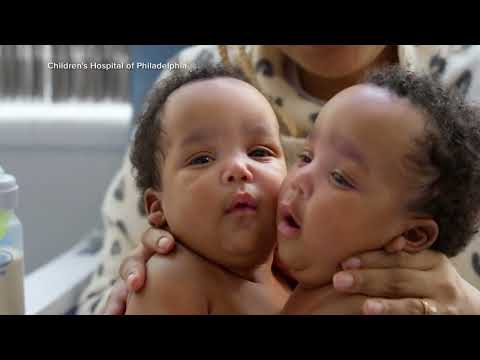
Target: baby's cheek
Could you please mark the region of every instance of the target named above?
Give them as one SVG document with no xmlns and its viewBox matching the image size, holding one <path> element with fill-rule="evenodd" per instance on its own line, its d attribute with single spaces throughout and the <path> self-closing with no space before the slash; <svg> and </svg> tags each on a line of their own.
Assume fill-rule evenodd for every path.
<svg viewBox="0 0 480 360">
<path fill-rule="evenodd" d="M 347 223 L 343 225 L 339 218 L 333 220 L 333 218 L 322 220 L 322 216 L 312 216 L 308 221 L 304 222 L 302 231 L 305 235 L 305 249 L 307 256 L 317 259 L 321 267 L 333 268 L 353 251 L 356 245 Z"/>
<path fill-rule="evenodd" d="M 179 184 L 177 188 L 177 194 L 181 194 L 192 201 L 202 201 L 204 202 L 210 199 L 213 199 L 215 194 L 219 192 L 218 185 L 218 178 L 213 177 L 208 174 L 203 173 L 199 173 L 197 176 L 193 176 Z M 206 203 L 205 206 L 209 206 Z"/>
<path fill-rule="evenodd" d="M 173 223 L 184 224 L 180 226 L 185 226 L 186 223 L 194 223 L 200 220 L 196 218 L 202 213 L 209 212 L 209 208 L 212 204 L 212 200 L 204 187 L 199 184 L 180 184 L 169 189 L 165 189 L 165 195 L 164 208 L 165 208 L 168 221 Z"/>
<path fill-rule="evenodd" d="M 271 196 L 269 197 L 273 198 L 276 202 L 279 194 L 283 184 L 285 177 L 282 173 L 278 173 L 274 175 L 276 176 L 271 176 L 268 180 L 267 178 L 266 187 L 266 192 Z"/>
</svg>

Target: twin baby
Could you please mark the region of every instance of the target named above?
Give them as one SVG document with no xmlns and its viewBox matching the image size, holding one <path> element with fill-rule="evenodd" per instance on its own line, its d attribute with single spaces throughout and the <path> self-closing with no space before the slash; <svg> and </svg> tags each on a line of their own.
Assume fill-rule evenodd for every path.
<svg viewBox="0 0 480 360">
<path fill-rule="evenodd" d="M 155 256 L 147 263 L 147 281 L 143 290 L 128 297 L 126 314 L 257 314 L 322 313 L 322 308 L 330 305 L 328 296 L 313 307 L 306 306 L 311 289 L 321 289 L 329 286 L 342 261 L 360 252 L 382 249 L 387 251 L 415 253 L 430 248 L 452 257 L 462 250 L 475 232 L 480 204 L 480 137 L 477 112 L 456 95 L 450 93 L 428 77 L 415 75 L 397 67 L 386 68 L 371 74 L 361 83 L 339 93 L 324 105 L 303 150 L 288 172 L 281 144 L 277 118 L 267 98 L 234 69 L 212 66 L 186 71 L 180 71 L 155 85 L 139 120 L 131 155 L 138 187 L 142 191 L 150 225 L 170 230 L 178 242 L 175 252 L 168 256 Z M 292 293 L 287 282 L 271 268 L 275 251 L 297 285 Z"/>
</svg>

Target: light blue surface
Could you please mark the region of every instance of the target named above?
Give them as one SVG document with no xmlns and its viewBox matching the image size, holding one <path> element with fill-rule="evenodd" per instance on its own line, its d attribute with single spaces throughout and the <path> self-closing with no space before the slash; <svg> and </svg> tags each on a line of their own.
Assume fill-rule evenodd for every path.
<svg viewBox="0 0 480 360">
<path fill-rule="evenodd" d="M 182 49 L 190 45 L 129 45 L 131 62 L 138 62 L 165 63 L 174 56 Z M 131 101 L 135 115 L 140 110 L 146 94 L 160 74 L 161 70 L 147 70 L 137 69 L 134 67 L 131 74 Z"/>
</svg>

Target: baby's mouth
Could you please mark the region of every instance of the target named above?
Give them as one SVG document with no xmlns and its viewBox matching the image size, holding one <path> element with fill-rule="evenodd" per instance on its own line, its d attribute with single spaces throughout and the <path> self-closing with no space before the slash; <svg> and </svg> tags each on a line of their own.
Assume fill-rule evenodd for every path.
<svg viewBox="0 0 480 360">
<path fill-rule="evenodd" d="M 292 237 L 298 235 L 301 229 L 301 225 L 297 218 L 296 218 L 290 205 L 286 204 L 281 204 L 279 210 L 279 215 L 280 220 L 278 226 L 278 230 L 280 234 L 286 237 Z"/>
<path fill-rule="evenodd" d="M 293 228 L 300 229 L 300 227 L 296 221 L 293 217 L 292 215 L 287 215 L 284 217 L 284 221 L 286 221 L 289 226 Z"/>
<path fill-rule="evenodd" d="M 257 213 L 258 202 L 251 194 L 243 192 L 244 193 L 236 193 L 226 211 L 227 214 L 236 213 L 240 214 L 247 213 Z"/>
</svg>

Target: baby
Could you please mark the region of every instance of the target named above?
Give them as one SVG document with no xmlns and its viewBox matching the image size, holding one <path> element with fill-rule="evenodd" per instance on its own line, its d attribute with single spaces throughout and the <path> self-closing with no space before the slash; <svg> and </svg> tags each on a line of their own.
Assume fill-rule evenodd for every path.
<svg viewBox="0 0 480 360">
<path fill-rule="evenodd" d="M 455 94 L 449 93 L 428 77 L 417 76 L 398 68 L 387 68 L 370 75 L 365 82 L 342 91 L 329 101 L 318 115 L 314 128 L 298 161 L 289 171 L 280 191 L 277 216 L 278 228 L 278 248 L 280 259 L 288 268 L 291 275 L 299 282 L 284 309 L 283 313 L 324 313 L 334 299 L 328 291 L 322 291 L 330 286 L 333 274 L 338 271 L 340 262 L 351 256 L 368 250 L 383 249 L 389 252 L 415 253 L 431 247 L 450 257 L 460 252 L 475 233 L 480 205 L 480 119 L 476 111 Z"/>
<path fill-rule="evenodd" d="M 288 286 L 272 273 L 273 250 L 276 242 L 276 223 L 275 218 L 278 192 L 286 173 L 286 165 L 280 141 L 276 116 L 268 100 L 238 73 L 218 66 L 178 72 L 173 76 L 156 84 L 147 102 L 146 110 L 140 118 L 131 156 L 138 186 L 143 193 L 149 221 L 152 226 L 166 227 L 180 243 L 174 254 L 168 257 L 154 257 L 147 263 L 147 281 L 143 290 L 128 298 L 126 314 L 277 314 L 284 305 L 290 293 Z"/>
</svg>

